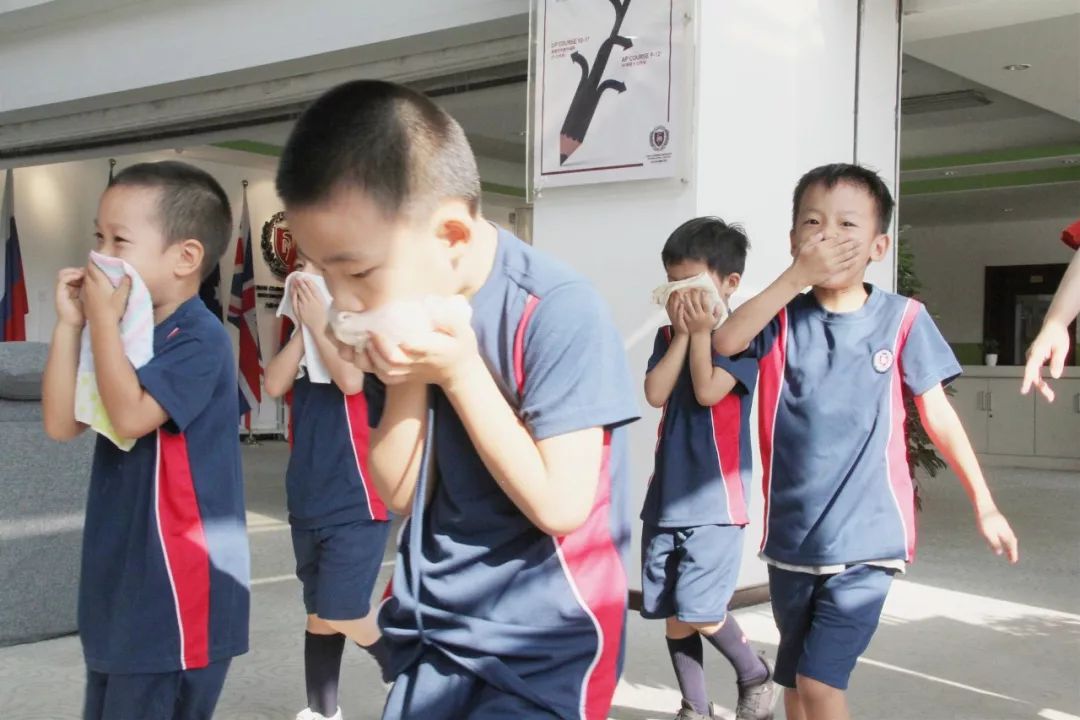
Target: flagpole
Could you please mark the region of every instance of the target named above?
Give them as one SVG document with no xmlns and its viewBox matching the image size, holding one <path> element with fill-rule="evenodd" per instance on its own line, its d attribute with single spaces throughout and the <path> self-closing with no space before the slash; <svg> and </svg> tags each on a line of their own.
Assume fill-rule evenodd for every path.
<svg viewBox="0 0 1080 720">
<path fill-rule="evenodd" d="M 249 408 L 248 412 L 245 416 L 245 426 L 247 431 L 247 435 L 245 439 L 245 444 L 249 446 L 257 446 L 259 443 L 252 430 L 252 417 L 257 408 Z M 247 189 L 249 185 L 249 181 L 245 178 L 242 179 L 243 197 L 243 208 L 242 212 L 247 213 Z M 245 255 L 253 250 L 248 246 L 245 251 Z M 250 237 L 250 226 L 248 232 Z M 261 365 L 261 357 L 259 361 Z"/>
</svg>

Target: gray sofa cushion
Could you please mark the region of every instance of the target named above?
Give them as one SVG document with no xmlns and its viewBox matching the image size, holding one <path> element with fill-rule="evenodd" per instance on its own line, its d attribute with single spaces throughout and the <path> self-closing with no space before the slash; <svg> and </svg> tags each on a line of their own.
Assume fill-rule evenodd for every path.
<svg viewBox="0 0 1080 720">
<path fill-rule="evenodd" d="M 33 342 L 2 342 L 0 346 L 0 399 L 13 400 L 41 400 L 41 380 L 48 352 L 48 344 Z"/>
</svg>

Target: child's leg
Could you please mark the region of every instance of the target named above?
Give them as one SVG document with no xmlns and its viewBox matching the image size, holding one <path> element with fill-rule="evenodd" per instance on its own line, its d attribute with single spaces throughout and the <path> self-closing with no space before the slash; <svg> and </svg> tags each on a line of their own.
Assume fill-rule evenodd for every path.
<svg viewBox="0 0 1080 720">
<path fill-rule="evenodd" d="M 760 684 L 769 678 L 769 670 L 762 659 L 756 654 L 735 618 L 729 614 L 720 624 L 694 624 L 695 629 L 716 649 L 722 653 L 735 670 L 738 684 L 744 686 Z"/>
<path fill-rule="evenodd" d="M 341 663 L 344 647 L 345 637 L 328 623 L 313 615 L 309 615 L 306 628 L 304 656 L 305 666 L 305 679 L 308 708 L 326 717 L 334 717 L 338 708 L 338 691 Z"/>
<path fill-rule="evenodd" d="M 786 720 L 806 720 L 806 715 L 803 709 L 802 703 L 797 690 L 788 688 L 785 688 L 784 695 L 784 703 Z"/>
<path fill-rule="evenodd" d="M 798 691 L 796 692 L 805 720 L 850 720 L 844 691 L 804 676 L 800 675 L 797 678 Z"/>
<path fill-rule="evenodd" d="M 671 617 L 666 620 L 666 634 L 668 650 L 682 696 L 695 712 L 707 716 L 710 712 L 706 679 L 703 666 L 703 648 L 700 636 L 693 626 Z"/>
</svg>

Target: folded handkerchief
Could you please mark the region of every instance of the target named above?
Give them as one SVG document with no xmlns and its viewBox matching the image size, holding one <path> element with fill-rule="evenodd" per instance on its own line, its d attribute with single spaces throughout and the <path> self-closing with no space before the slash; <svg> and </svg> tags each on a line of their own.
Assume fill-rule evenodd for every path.
<svg viewBox="0 0 1080 720">
<path fill-rule="evenodd" d="M 118 286 L 125 275 L 131 278 L 131 287 L 126 307 L 120 323 L 121 338 L 126 357 L 137 370 L 153 358 L 154 321 L 152 299 L 144 282 L 131 265 L 121 259 L 90 252 L 90 260 L 105 273 L 114 287 Z M 75 397 L 75 419 L 85 424 L 114 443 L 120 450 L 129 451 L 135 444 L 136 440 L 119 436 L 114 429 L 99 393 L 96 381 L 89 326 L 82 331 Z"/>
<path fill-rule="evenodd" d="M 293 287 L 300 278 L 306 279 L 314 285 L 324 301 L 326 308 L 330 307 L 332 299 L 324 278 L 321 276 L 296 270 L 288 275 L 285 282 L 283 297 L 276 312 L 277 317 L 286 316 L 301 330 L 304 353 L 299 366 L 306 371 L 311 382 L 325 384 L 332 382 L 330 374 L 318 350 L 312 335 L 312 329 L 302 324 L 293 305 Z M 320 327 L 315 332 L 323 332 Z"/>
<path fill-rule="evenodd" d="M 377 334 L 393 344 L 421 342 L 424 335 L 435 331 L 438 326 L 458 322 L 470 322 L 473 309 L 464 296 L 456 295 L 448 297 L 430 296 L 420 299 L 391 302 L 375 310 L 358 313 L 343 311 L 332 311 L 330 323 L 333 331 L 340 342 L 360 350 L 365 347 L 371 334 Z"/>
<path fill-rule="evenodd" d="M 655 304 L 665 308 L 672 293 L 685 290 L 705 290 L 712 302 L 712 307 L 714 311 L 718 305 L 722 310 L 713 329 L 720 327 L 727 318 L 729 312 L 720 295 L 713 281 L 707 273 L 702 273 L 693 277 L 678 281 L 668 282 L 656 288 L 652 293 L 652 299 Z"/>
</svg>

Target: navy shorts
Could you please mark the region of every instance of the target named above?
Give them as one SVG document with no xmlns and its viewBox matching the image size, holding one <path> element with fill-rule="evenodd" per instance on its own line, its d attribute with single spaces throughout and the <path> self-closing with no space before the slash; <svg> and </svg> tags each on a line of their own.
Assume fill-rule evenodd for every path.
<svg viewBox="0 0 1080 720">
<path fill-rule="evenodd" d="M 795 688 L 797 674 L 846 691 L 850 675 L 858 659 L 868 646 L 877 628 L 882 610 L 895 570 L 866 565 L 852 565 L 840 574 L 816 575 L 769 567 L 770 592 L 774 618 L 780 634 L 775 670 L 775 681 L 784 687 Z"/>
<path fill-rule="evenodd" d="M 644 524 L 642 540 L 642 582 L 643 598 L 641 615 L 648 619 L 675 617 L 681 621 L 691 623 L 718 623 L 724 620 L 737 582 L 742 556 L 744 527 L 731 525 L 706 525 L 683 528 L 665 528 Z"/>
<path fill-rule="evenodd" d="M 87 720 L 210 720 L 223 687 L 231 659 L 225 659 L 195 670 L 148 674 L 107 674 L 88 670 L 83 718 Z"/>
<path fill-rule="evenodd" d="M 390 522 L 365 520 L 345 524 L 313 529 L 292 529 L 292 539 L 297 568 L 296 573 L 303 586 L 303 596 L 306 612 L 325 620 L 353 620 L 365 617 L 370 612 L 371 598 L 381 566 L 390 530 Z"/>
<path fill-rule="evenodd" d="M 501 691 L 449 659 L 441 652 L 433 648 L 425 651 L 418 661 L 397 677 L 384 707 L 383 720 L 411 720 L 415 718 L 432 720 L 559 720 L 559 716 L 519 696 Z"/>
</svg>

